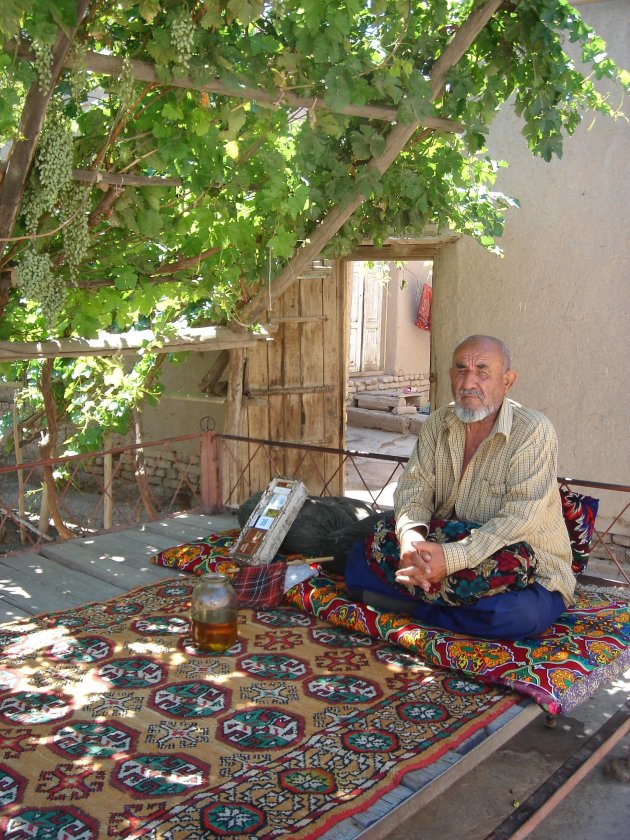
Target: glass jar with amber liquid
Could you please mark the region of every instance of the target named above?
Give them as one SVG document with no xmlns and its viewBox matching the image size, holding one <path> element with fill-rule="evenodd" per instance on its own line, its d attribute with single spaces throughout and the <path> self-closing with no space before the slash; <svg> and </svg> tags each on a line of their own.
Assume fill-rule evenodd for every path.
<svg viewBox="0 0 630 840">
<path fill-rule="evenodd" d="M 235 591 L 226 575 L 217 573 L 209 573 L 204 575 L 193 590 L 191 606 L 192 631 L 193 643 L 199 649 L 210 652 L 222 652 L 228 650 L 237 640 L 238 603 Z"/>
</svg>

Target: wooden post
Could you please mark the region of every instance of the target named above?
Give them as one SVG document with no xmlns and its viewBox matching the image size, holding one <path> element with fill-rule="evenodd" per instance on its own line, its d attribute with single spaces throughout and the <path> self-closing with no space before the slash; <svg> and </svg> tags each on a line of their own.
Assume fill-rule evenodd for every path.
<svg viewBox="0 0 630 840">
<path fill-rule="evenodd" d="M 245 426 L 243 412 L 243 382 L 246 366 L 246 360 L 245 349 L 235 349 L 231 351 L 228 379 L 227 404 L 227 410 L 225 422 L 225 432 L 232 434 L 241 435 Z M 238 491 L 235 485 L 238 475 L 238 468 L 241 458 L 228 458 L 223 465 L 221 497 L 223 501 L 227 500 L 230 505 L 240 501 Z M 234 443 L 235 451 L 240 453 L 244 444 Z M 245 488 L 245 499 L 250 495 L 249 488 Z"/>
<path fill-rule="evenodd" d="M 18 469 L 18 510 L 20 521 L 20 539 L 22 544 L 26 544 L 26 530 L 23 524 L 25 517 L 24 488 L 24 473 L 22 469 Z M 13 412 L 13 427 L 14 445 L 16 465 L 23 464 L 22 452 L 21 448 L 19 427 L 16 397 L 14 393 Z"/>
<path fill-rule="evenodd" d="M 222 488 L 220 480 L 221 473 L 218 458 L 216 434 L 211 431 L 204 431 L 201 436 L 200 455 L 200 489 L 203 508 L 209 513 L 221 512 L 223 508 Z"/>
<path fill-rule="evenodd" d="M 103 458 L 103 485 L 104 489 L 103 510 L 103 528 L 107 530 L 111 529 L 113 525 L 113 460 L 111 452 L 106 452 Z M 112 444 L 112 437 L 111 432 L 107 431 L 104 435 L 104 448 L 110 451 Z"/>
</svg>

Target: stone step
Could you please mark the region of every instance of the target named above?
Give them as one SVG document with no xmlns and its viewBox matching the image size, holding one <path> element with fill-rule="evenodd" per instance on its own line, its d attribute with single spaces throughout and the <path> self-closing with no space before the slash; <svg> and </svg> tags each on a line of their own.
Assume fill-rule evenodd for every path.
<svg viewBox="0 0 630 840">
<path fill-rule="evenodd" d="M 359 393 L 354 396 L 357 407 L 365 409 L 374 409 L 384 411 L 389 411 L 393 409 L 398 413 L 402 414 L 407 412 L 399 409 L 409 409 L 409 414 L 426 403 L 425 399 L 420 393 L 395 391 L 397 392 L 381 392 L 377 393 L 371 392 Z"/>
<path fill-rule="evenodd" d="M 403 434 L 417 434 L 422 423 L 426 421 L 428 415 L 418 414 L 395 414 L 389 411 L 373 410 L 350 406 L 346 408 L 347 425 L 370 429 L 376 429 Z"/>
</svg>

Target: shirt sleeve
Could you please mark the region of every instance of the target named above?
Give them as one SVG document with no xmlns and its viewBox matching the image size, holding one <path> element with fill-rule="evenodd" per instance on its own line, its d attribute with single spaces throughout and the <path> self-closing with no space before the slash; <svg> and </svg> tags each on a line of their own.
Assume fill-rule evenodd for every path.
<svg viewBox="0 0 630 840">
<path fill-rule="evenodd" d="M 439 428 L 432 417 L 422 426 L 415 446 L 394 492 L 394 510 L 396 522 L 396 532 L 399 540 L 406 531 L 412 528 L 421 528 L 427 534 L 435 506 L 435 464 L 437 437 Z"/>
<path fill-rule="evenodd" d="M 458 542 L 443 545 L 447 575 L 465 568 L 472 568 L 504 546 L 529 539 L 541 529 L 557 495 L 557 437 L 552 425 L 546 418 L 542 418 L 534 427 L 523 443 L 511 457 L 507 473 L 501 508 L 497 515 L 473 531 L 469 536 Z"/>
</svg>

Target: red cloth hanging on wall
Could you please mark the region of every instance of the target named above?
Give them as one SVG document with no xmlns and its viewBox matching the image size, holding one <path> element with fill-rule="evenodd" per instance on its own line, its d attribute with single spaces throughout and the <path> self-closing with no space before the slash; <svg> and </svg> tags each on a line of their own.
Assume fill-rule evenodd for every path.
<svg viewBox="0 0 630 840">
<path fill-rule="evenodd" d="M 427 331 L 431 331 L 431 314 L 432 292 L 432 287 L 424 282 L 421 294 L 415 322 L 415 325 L 419 328 Z"/>
</svg>

